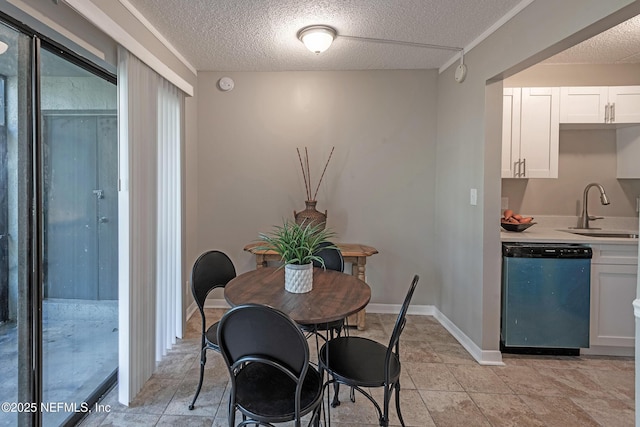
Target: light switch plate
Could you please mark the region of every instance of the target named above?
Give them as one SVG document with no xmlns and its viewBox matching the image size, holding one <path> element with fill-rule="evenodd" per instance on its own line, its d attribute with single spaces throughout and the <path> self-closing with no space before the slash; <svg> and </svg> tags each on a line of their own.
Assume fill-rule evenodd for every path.
<svg viewBox="0 0 640 427">
<path fill-rule="evenodd" d="M 477 189 L 473 188 L 471 189 L 470 190 L 470 204 L 474 206 L 478 205 L 477 204 Z"/>
</svg>

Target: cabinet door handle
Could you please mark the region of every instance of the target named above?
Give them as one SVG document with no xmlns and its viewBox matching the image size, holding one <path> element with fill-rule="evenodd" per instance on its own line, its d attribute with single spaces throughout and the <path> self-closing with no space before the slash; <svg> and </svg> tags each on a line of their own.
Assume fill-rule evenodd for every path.
<svg viewBox="0 0 640 427">
<path fill-rule="evenodd" d="M 522 173 L 522 177 L 526 177 L 526 158 L 523 158 L 522 161 L 522 169 L 523 169 Z"/>
<path fill-rule="evenodd" d="M 605 107 L 605 117 L 604 121 L 605 123 L 609 123 L 609 112 L 610 104 L 607 103 Z"/>
<path fill-rule="evenodd" d="M 614 123 L 615 121 L 615 103 L 611 103 L 610 110 L 610 123 Z"/>
</svg>

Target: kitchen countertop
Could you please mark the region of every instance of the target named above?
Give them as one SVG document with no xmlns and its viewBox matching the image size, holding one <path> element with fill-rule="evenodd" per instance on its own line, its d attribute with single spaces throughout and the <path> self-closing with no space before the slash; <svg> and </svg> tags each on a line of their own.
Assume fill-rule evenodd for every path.
<svg viewBox="0 0 640 427">
<path fill-rule="evenodd" d="M 550 228 L 538 227 L 535 225 L 524 231 L 520 232 L 512 232 L 501 229 L 501 242 L 535 242 L 558 243 L 606 244 L 611 244 L 638 245 L 638 238 L 597 237 L 573 234 L 560 228 Z M 637 230 L 631 230 L 627 229 L 619 230 L 608 229 L 601 231 L 616 232 L 622 232 L 638 234 Z"/>
</svg>

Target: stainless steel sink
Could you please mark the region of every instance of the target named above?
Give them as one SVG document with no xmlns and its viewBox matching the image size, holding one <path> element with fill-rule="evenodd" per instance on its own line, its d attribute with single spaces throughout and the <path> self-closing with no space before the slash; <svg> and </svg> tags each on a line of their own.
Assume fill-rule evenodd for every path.
<svg viewBox="0 0 640 427">
<path fill-rule="evenodd" d="M 583 230 L 578 229 L 574 230 L 562 230 L 569 233 L 576 234 L 584 236 L 596 237 L 615 238 L 629 238 L 631 239 L 638 238 L 638 232 L 615 231 L 593 230 L 589 230 L 585 229 Z"/>
</svg>

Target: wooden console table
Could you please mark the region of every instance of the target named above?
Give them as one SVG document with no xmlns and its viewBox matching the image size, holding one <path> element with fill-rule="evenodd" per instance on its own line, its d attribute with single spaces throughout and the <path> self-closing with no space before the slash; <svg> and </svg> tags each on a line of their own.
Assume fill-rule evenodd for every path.
<svg viewBox="0 0 640 427">
<path fill-rule="evenodd" d="M 372 247 L 360 244 L 340 243 L 336 243 L 342 254 L 344 261 L 352 264 L 352 275 L 365 282 L 365 274 L 366 258 L 370 256 L 378 253 L 378 250 Z M 256 269 L 267 267 L 269 261 L 281 261 L 280 256 L 272 250 L 256 249 L 264 243 L 259 242 L 255 242 L 245 246 L 244 250 L 255 255 L 256 259 Z M 349 317 L 348 322 L 351 325 L 356 325 L 359 330 L 365 329 L 365 309 Z"/>
</svg>

